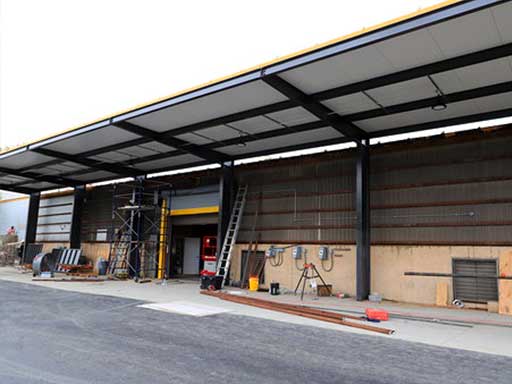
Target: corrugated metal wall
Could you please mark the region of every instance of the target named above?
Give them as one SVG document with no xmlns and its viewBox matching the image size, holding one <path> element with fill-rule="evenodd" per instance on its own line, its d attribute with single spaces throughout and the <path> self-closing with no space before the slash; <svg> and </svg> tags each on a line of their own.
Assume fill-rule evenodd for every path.
<svg viewBox="0 0 512 384">
<path fill-rule="evenodd" d="M 470 132 L 449 137 L 439 137 L 403 143 L 394 143 L 372 147 L 371 164 L 372 240 L 374 244 L 425 244 L 512 245 L 512 128 L 504 128 L 490 132 Z M 239 238 L 240 242 L 250 242 L 254 213 L 262 203 L 257 225 L 261 243 L 354 243 L 355 205 L 354 185 L 355 173 L 354 150 L 259 163 L 237 167 L 236 174 L 239 181 L 250 185 L 250 193 Z M 112 225 L 112 186 L 98 188 L 88 191 L 83 213 L 82 242 L 109 241 Z M 41 200 L 39 215 L 38 241 L 68 242 L 73 199 L 71 195 Z M 202 175 L 180 175 L 178 180 L 169 180 L 175 189 L 197 189 L 205 193 L 206 202 L 196 196 L 186 196 L 175 201 L 174 208 L 212 205 L 217 199 L 218 173 L 209 172 Z M 1 210 L 12 212 L 9 202 Z M 22 233 L 22 224 L 17 229 Z M 25 210 L 21 218 L 26 219 Z M 5 226 L 11 225 L 11 218 Z"/>
<path fill-rule="evenodd" d="M 36 239 L 37 242 L 67 242 L 69 241 L 73 207 L 73 195 L 65 195 L 67 196 L 50 197 L 41 199 L 38 214 L 37 234 Z"/>
<path fill-rule="evenodd" d="M 112 187 L 100 187 L 87 191 L 86 198 L 82 214 L 81 236 L 82 242 L 109 242 L 111 237 L 112 227 Z M 120 224 L 120 220 L 115 217 L 114 221 L 116 227 Z"/>
<path fill-rule="evenodd" d="M 371 151 L 371 169 L 372 243 L 377 244 L 480 244 L 485 245 L 512 244 L 512 130 L 502 129 L 494 132 L 471 132 L 449 137 L 441 137 L 377 146 Z M 239 181 L 250 185 L 250 194 L 239 238 L 239 242 L 250 241 L 255 211 L 261 206 L 257 226 L 263 243 L 354 243 L 355 205 L 354 185 L 355 173 L 354 150 L 315 156 L 283 160 L 247 166 L 238 170 Z"/>
<path fill-rule="evenodd" d="M 123 225 L 122 216 L 126 221 L 128 218 L 128 211 L 118 210 L 116 215 L 113 215 L 113 190 L 112 186 L 93 188 L 92 190 L 88 190 L 82 218 L 81 236 L 82 242 L 110 242 L 114 233 Z M 116 204 L 120 207 L 129 205 L 132 194 L 132 184 L 120 184 L 116 193 Z M 144 239 L 148 238 L 156 229 L 150 224 L 155 220 L 155 214 L 159 217 L 160 212 L 158 208 L 156 214 L 154 210 L 144 211 L 145 219 L 144 221 L 145 235 Z M 153 191 L 149 189 L 144 192 L 143 205 L 153 205 Z M 126 225 L 122 228 L 126 230 Z"/>
<path fill-rule="evenodd" d="M 81 237 L 83 242 L 110 242 L 114 228 L 118 228 L 122 223 L 121 219 L 117 216 L 112 216 L 113 193 L 112 186 L 106 187 L 99 187 L 88 191 L 83 213 L 82 220 Z M 178 189 L 173 191 L 171 202 L 171 209 L 174 210 L 216 206 L 219 204 L 219 184 L 209 185 L 190 189 Z M 173 220 L 181 225 L 190 225 L 194 224 L 194 217 L 190 220 L 186 220 L 185 217 L 178 217 Z M 147 204 L 153 204 L 152 188 L 148 188 L 146 192 L 145 200 Z M 131 192 L 131 185 L 123 186 L 119 185 L 120 190 L 119 193 L 128 196 Z M 154 211 L 146 211 L 145 213 L 150 220 L 154 221 Z M 211 216 L 208 216 L 206 222 L 212 222 Z M 150 226 L 149 220 L 145 220 L 145 225 Z M 159 222 L 160 211 L 158 209 L 158 214 L 157 221 Z"/>
</svg>

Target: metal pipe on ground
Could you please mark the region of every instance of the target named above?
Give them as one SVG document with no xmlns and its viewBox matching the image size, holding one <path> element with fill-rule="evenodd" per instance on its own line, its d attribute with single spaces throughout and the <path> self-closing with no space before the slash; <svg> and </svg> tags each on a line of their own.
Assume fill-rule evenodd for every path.
<svg viewBox="0 0 512 384">
<path fill-rule="evenodd" d="M 485 320 L 469 320 L 441 317 L 432 317 L 415 314 L 405 314 L 389 312 L 390 319 L 397 319 L 417 321 L 423 321 L 428 323 L 432 323 L 465 327 L 472 327 L 475 325 L 493 326 L 507 328 L 512 328 L 512 323 L 508 324 L 501 322 Z M 325 310 L 344 313 L 347 312 L 354 314 L 364 314 L 360 311 L 350 310 L 349 309 L 331 308 L 308 306 L 308 308 L 321 308 Z"/>
<path fill-rule="evenodd" d="M 345 320 L 346 316 L 312 309 L 305 310 L 304 308 L 298 308 L 299 306 L 277 303 L 265 300 L 253 298 L 242 297 L 229 294 L 206 291 L 201 291 L 202 294 L 218 298 L 224 300 L 246 305 L 250 305 L 264 309 L 276 311 L 303 317 L 351 327 L 365 330 L 388 335 L 392 335 L 396 332 L 391 329 L 383 328 L 355 323 Z M 357 318 L 357 320 L 361 320 L 361 318 Z"/>
<path fill-rule="evenodd" d="M 337 320 L 344 319 L 348 319 L 360 321 L 366 321 L 366 316 L 356 316 L 350 315 L 343 313 L 338 314 L 317 308 L 308 307 L 306 306 L 275 302 L 276 301 L 266 300 L 244 296 L 244 297 L 237 296 L 224 293 L 216 293 L 211 296 L 224 295 L 229 295 L 229 298 L 240 299 L 245 303 L 254 303 L 259 304 L 263 303 L 288 310 L 294 311 L 298 311 L 309 314 L 317 316 L 323 316 Z"/>
<path fill-rule="evenodd" d="M 444 277 L 467 278 L 489 279 L 506 280 L 512 280 L 512 276 L 501 276 L 487 275 L 465 274 L 454 274 L 446 273 L 424 272 L 404 272 L 404 276 L 411 276 L 434 277 Z"/>
<path fill-rule="evenodd" d="M 454 326 L 468 328 L 473 328 L 473 325 L 466 323 L 453 320 L 446 320 L 431 318 L 412 316 L 394 314 L 390 313 L 390 318 L 404 320 L 416 321 L 421 322 L 437 324 Z M 355 314 L 361 314 L 361 317 L 364 317 L 363 312 L 344 309 L 332 308 L 316 307 L 308 306 L 308 308 L 322 309 L 325 310 L 343 313 L 348 312 Z"/>
</svg>

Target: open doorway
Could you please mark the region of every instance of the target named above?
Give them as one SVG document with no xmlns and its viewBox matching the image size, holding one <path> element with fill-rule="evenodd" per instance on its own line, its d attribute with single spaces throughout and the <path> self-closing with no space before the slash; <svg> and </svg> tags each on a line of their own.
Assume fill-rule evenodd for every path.
<svg viewBox="0 0 512 384">
<path fill-rule="evenodd" d="M 198 276 L 204 267 L 203 255 L 209 253 L 204 248 L 204 239 L 217 236 L 217 224 L 205 224 L 203 225 L 176 225 L 172 227 L 171 265 L 171 277 L 193 277 Z"/>
</svg>

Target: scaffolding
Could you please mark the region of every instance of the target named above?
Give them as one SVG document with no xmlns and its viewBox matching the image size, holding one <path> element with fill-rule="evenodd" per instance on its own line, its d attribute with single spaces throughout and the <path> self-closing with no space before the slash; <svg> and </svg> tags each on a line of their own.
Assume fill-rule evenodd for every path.
<svg viewBox="0 0 512 384">
<path fill-rule="evenodd" d="M 114 184 L 112 196 L 112 214 L 108 274 L 123 278 L 143 279 L 161 277 L 164 273 L 165 269 L 160 256 L 161 251 L 167 249 L 167 233 L 162 233 L 167 227 L 161 225 L 162 220 L 166 220 L 168 215 L 168 204 L 165 192 L 162 191 L 162 186 L 147 185 L 145 181 L 136 179 L 134 183 Z"/>
</svg>

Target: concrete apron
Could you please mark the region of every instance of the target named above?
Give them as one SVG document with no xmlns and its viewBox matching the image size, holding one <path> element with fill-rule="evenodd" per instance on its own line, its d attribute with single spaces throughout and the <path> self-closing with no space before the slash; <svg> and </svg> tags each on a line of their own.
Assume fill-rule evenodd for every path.
<svg viewBox="0 0 512 384">
<path fill-rule="evenodd" d="M 30 274 L 23 274 L 11 267 L 1 267 L 0 272 L 0 280 L 31 284 L 70 291 L 93 294 L 135 299 L 151 303 L 159 303 L 184 302 L 227 310 L 234 314 L 316 327 L 377 336 L 394 338 L 438 346 L 502 355 L 512 357 L 512 329 L 489 325 L 474 325 L 470 327 L 430 323 L 400 319 L 393 319 L 379 325 L 397 330 L 394 335 L 388 336 L 344 326 L 319 321 L 220 300 L 199 294 L 199 280 L 189 280 L 171 281 L 166 285 L 162 285 L 157 282 L 138 284 L 131 281 L 83 282 L 33 282 Z M 484 313 L 480 311 L 464 311 L 441 308 L 421 307 L 402 304 L 381 304 L 380 307 L 390 310 L 436 317 L 444 317 L 449 316 L 472 321 L 484 319 L 512 324 L 512 319 L 501 315 Z M 304 304 L 308 305 L 362 312 L 366 307 L 375 307 L 374 303 L 357 303 L 351 300 L 342 300 L 334 298 L 320 298 L 316 301 L 309 295 L 305 297 Z M 277 299 L 283 302 L 300 304 L 300 299 L 291 295 L 283 295 Z M 276 299 L 265 293 L 258 292 L 253 296 L 268 299 Z"/>
</svg>

